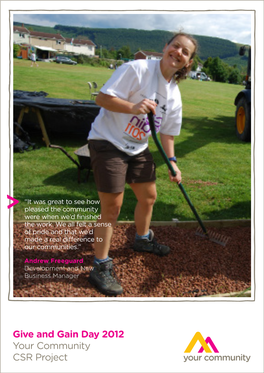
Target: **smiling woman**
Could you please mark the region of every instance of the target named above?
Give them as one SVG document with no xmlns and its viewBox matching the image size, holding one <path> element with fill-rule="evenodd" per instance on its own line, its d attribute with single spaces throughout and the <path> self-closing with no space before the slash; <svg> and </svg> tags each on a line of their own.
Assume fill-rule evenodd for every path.
<svg viewBox="0 0 264 373">
<path fill-rule="evenodd" d="M 174 152 L 174 137 L 180 134 L 182 118 L 182 105 L 180 92 L 177 83 L 185 77 L 192 64 L 197 47 L 195 40 L 186 34 L 180 33 L 175 35 L 164 47 L 162 60 L 137 60 L 124 64 L 116 70 L 97 96 L 96 102 L 101 108 L 89 134 L 89 143 L 91 163 L 101 205 L 101 214 L 98 222 L 110 223 L 110 227 L 105 228 L 97 227 L 95 231 L 95 253 L 94 268 L 89 277 L 90 282 L 106 295 L 120 295 L 123 291 L 121 286 L 112 275 L 112 259 L 108 257 L 113 231 L 123 203 L 125 184 L 129 184 L 137 200 L 134 216 L 136 228 L 136 234 L 133 249 L 138 252 L 146 252 L 161 256 L 169 255 L 170 247 L 156 243 L 153 231 L 149 229 L 154 205 L 157 196 L 156 187 L 156 167 L 152 156 L 148 148 L 148 140 L 151 134 L 147 114 L 153 112 L 156 131 L 160 133 L 161 143 L 175 173 L 168 172 L 169 180 L 181 184 L 181 172 L 177 166 L 177 161 Z"/>
<path fill-rule="evenodd" d="M 197 41 L 189 35 L 185 33 L 177 33 L 166 45 L 163 50 L 164 54 L 161 63 L 161 70 L 166 80 L 170 81 L 171 77 L 174 76 L 174 79 L 178 82 L 186 77 L 191 68 L 194 58 L 197 52 L 198 46 Z M 175 73 L 175 69 L 177 70 Z"/>
</svg>

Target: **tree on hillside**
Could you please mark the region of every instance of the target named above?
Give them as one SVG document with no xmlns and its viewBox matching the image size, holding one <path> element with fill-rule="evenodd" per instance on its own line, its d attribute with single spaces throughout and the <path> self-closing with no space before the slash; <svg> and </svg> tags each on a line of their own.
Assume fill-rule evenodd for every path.
<svg viewBox="0 0 264 373">
<path fill-rule="evenodd" d="M 203 70 L 207 75 L 211 76 L 214 81 L 221 82 L 226 82 L 228 78 L 229 73 L 228 69 L 228 65 L 227 65 L 218 57 L 213 58 L 213 60 L 210 56 L 205 62 L 203 66 Z"/>
<path fill-rule="evenodd" d="M 79 35 L 74 39 L 81 40 L 89 40 L 89 38 L 85 35 Z"/>
<path fill-rule="evenodd" d="M 195 56 L 193 60 L 192 68 L 191 69 L 192 71 L 196 71 L 198 67 L 198 64 L 203 62 L 202 61 L 199 57 L 200 56 L 196 55 Z"/>
<path fill-rule="evenodd" d="M 116 51 L 112 46 L 108 52 L 108 58 L 113 59 L 117 59 L 117 53 Z"/>
<path fill-rule="evenodd" d="M 109 58 L 109 52 L 106 48 L 102 48 L 100 45 L 100 49 L 99 47 L 96 53 L 98 55 L 102 58 Z"/>
<path fill-rule="evenodd" d="M 120 48 L 117 52 L 117 59 L 133 59 L 134 57 L 134 56 L 131 52 L 131 50 L 129 46 L 124 46 Z"/>
<path fill-rule="evenodd" d="M 241 79 L 241 75 L 238 69 L 236 67 L 232 69 L 228 77 L 228 79 L 229 83 L 236 84 L 237 84 L 241 83 L 242 77 Z"/>
<path fill-rule="evenodd" d="M 211 58 L 213 57 L 208 57 L 208 58 L 203 64 L 202 72 L 203 72 L 212 79 L 213 79 L 211 68 L 213 59 Z"/>
</svg>

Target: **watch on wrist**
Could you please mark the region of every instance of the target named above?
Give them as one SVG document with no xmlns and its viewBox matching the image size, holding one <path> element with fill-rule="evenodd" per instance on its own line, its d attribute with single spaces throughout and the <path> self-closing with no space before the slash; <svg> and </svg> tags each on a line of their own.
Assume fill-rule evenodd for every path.
<svg viewBox="0 0 264 373">
<path fill-rule="evenodd" d="M 177 163 L 177 160 L 175 156 L 174 157 L 170 157 L 169 160 L 170 161 L 175 161 L 173 162 Z"/>
</svg>

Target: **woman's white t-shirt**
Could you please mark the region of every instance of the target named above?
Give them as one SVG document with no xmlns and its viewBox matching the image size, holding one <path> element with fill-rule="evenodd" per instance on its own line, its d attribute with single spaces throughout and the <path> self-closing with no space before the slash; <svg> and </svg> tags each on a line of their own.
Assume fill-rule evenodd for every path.
<svg viewBox="0 0 264 373">
<path fill-rule="evenodd" d="M 180 134 L 182 119 L 182 104 L 180 92 L 177 84 L 173 79 L 168 83 L 161 73 L 159 60 L 137 60 L 123 64 L 118 68 L 107 82 L 101 89 L 102 93 L 123 99 L 136 104 L 146 98 L 154 101 L 158 104 L 156 108 L 156 114 L 154 117 L 156 132 L 174 136 Z M 138 115 L 117 113 L 101 108 L 99 113 L 92 125 L 88 139 L 99 140 L 108 140 L 120 150 L 130 155 L 135 155 L 146 149 L 148 145 L 148 137 L 151 136 L 151 132 L 147 115 Z"/>
</svg>

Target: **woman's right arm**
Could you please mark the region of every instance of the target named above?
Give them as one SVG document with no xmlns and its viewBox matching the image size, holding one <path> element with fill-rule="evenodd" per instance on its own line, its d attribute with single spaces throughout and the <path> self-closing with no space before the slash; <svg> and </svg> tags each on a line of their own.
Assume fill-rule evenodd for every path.
<svg viewBox="0 0 264 373">
<path fill-rule="evenodd" d="M 149 113 L 151 110 L 155 116 L 155 111 L 157 104 L 153 101 L 148 99 L 144 99 L 137 104 L 124 100 L 114 96 L 108 95 L 100 92 L 97 96 L 95 101 L 97 105 L 106 109 L 113 112 L 129 114 L 134 114 L 136 115 Z"/>
</svg>

